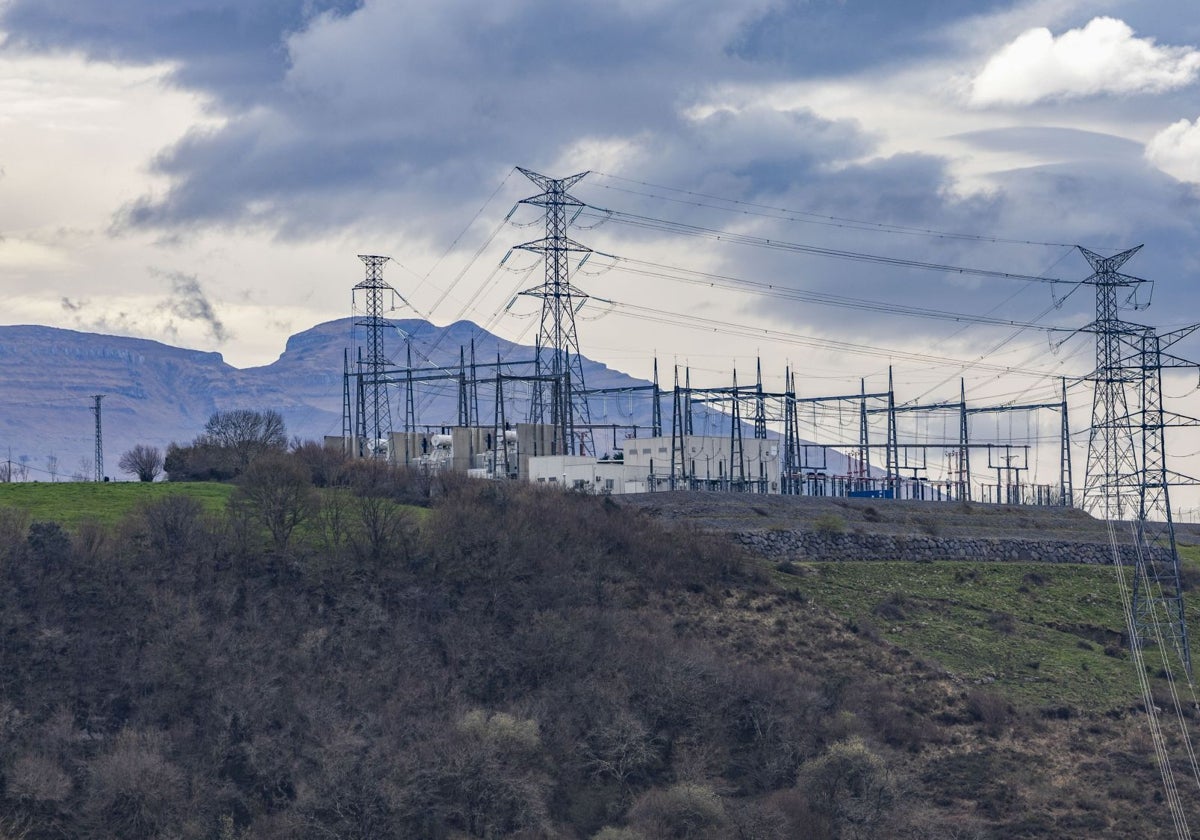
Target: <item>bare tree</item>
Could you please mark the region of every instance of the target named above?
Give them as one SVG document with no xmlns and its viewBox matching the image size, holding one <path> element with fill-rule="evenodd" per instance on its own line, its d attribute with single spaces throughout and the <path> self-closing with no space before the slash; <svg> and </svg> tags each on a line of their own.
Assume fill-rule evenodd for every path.
<svg viewBox="0 0 1200 840">
<path fill-rule="evenodd" d="M 163 465 L 163 457 L 161 451 L 156 447 L 138 444 L 131 449 L 122 454 L 118 462 L 118 466 L 122 472 L 136 475 L 141 482 L 152 482 L 161 472 Z"/>
<path fill-rule="evenodd" d="M 281 414 L 275 410 L 255 411 L 247 408 L 215 412 L 206 423 L 204 432 L 196 442 L 226 449 L 233 453 L 239 471 L 244 469 L 257 457 L 271 451 L 286 452 L 288 442 L 285 425 Z"/>
<path fill-rule="evenodd" d="M 316 507 L 316 495 L 307 469 L 285 454 L 273 454 L 254 460 L 242 475 L 231 503 L 246 506 L 270 532 L 276 548 L 285 549 L 293 530 L 312 515 Z"/>
</svg>

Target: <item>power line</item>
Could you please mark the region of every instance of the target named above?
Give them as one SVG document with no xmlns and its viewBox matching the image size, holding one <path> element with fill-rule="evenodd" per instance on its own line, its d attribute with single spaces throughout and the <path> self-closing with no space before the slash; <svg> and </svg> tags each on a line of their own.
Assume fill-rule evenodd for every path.
<svg viewBox="0 0 1200 840">
<path fill-rule="evenodd" d="M 964 275 L 1004 279 L 1033 281 L 1050 284 L 1077 285 L 1077 281 L 947 264 L 804 244 L 737 233 L 637 214 L 588 206 L 615 222 L 635 227 L 780 251 L 811 254 L 825 257 L 907 268 L 912 268 Z M 596 217 L 584 211 L 583 216 Z"/>
<path fill-rule="evenodd" d="M 886 358 L 898 357 L 938 364 L 962 365 L 964 360 L 928 354 L 817 337 L 802 334 L 747 325 L 690 315 L 684 315 L 654 308 L 594 296 L 590 299 L 610 305 L 625 316 L 662 324 L 749 337 L 757 337 L 776 342 L 830 350 L 837 350 L 858 355 Z M 1016 367 L 979 363 L 974 367 L 994 372 L 1041 376 L 1043 372 Z"/>
<path fill-rule="evenodd" d="M 750 291 L 765 297 L 890 314 L 998 326 L 1010 326 L 1054 332 L 1073 332 L 1065 328 L 1047 326 L 1034 323 L 911 306 L 890 302 L 840 296 L 827 293 L 807 291 L 711 272 L 689 269 L 626 257 L 602 254 L 616 261 L 617 271 L 715 288 Z M 694 275 L 697 279 L 675 276 L 669 272 L 679 272 Z M 640 268 L 626 266 L 646 266 Z"/>
<path fill-rule="evenodd" d="M 728 198 L 625 178 L 601 172 L 594 173 L 606 178 L 686 195 L 690 199 L 680 199 L 602 184 L 596 185 L 604 189 L 659 199 L 672 202 L 782 220 L 869 231 L 991 243 L 1053 247 L 1074 248 L 1072 244 L 1008 238 L 991 235 L 953 232 L 868 221 L 838 216 L 826 215 Z M 734 207 L 725 207 L 694 199 L 705 199 L 727 203 Z M 787 214 L 782 216 L 772 214 Z"/>
</svg>

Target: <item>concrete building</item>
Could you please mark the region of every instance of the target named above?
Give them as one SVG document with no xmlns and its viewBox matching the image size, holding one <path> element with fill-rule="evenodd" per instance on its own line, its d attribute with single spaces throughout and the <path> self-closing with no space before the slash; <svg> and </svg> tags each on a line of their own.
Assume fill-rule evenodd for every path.
<svg viewBox="0 0 1200 840">
<path fill-rule="evenodd" d="M 740 447 L 729 437 L 686 435 L 676 442 L 674 450 L 672 437 L 661 437 L 626 440 L 624 444 L 624 463 L 631 467 L 645 468 L 648 472 L 648 489 L 686 489 L 734 492 L 780 493 L 780 444 L 779 440 L 747 438 L 740 441 Z"/>
<path fill-rule="evenodd" d="M 599 460 L 590 456 L 559 456 L 536 456 L 529 459 L 529 481 L 540 485 L 555 485 L 578 491 L 601 494 L 618 494 L 644 492 L 649 490 L 649 471 L 643 467 L 631 467 L 618 460 Z"/>
</svg>

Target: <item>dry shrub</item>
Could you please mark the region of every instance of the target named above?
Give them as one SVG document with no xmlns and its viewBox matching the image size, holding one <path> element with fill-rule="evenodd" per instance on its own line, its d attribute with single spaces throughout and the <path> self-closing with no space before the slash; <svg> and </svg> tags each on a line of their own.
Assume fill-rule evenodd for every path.
<svg viewBox="0 0 1200 840">
<path fill-rule="evenodd" d="M 853 737 L 846 741 L 833 744 L 823 755 L 803 767 L 801 785 L 808 795 L 814 813 L 827 819 L 842 838 L 875 838 L 888 819 L 897 798 L 897 786 L 893 775 L 884 760 L 870 749 L 861 738 Z"/>
<path fill-rule="evenodd" d="M 966 711 L 971 720 L 979 724 L 987 734 L 993 737 L 999 736 L 1012 720 L 1013 712 L 1012 706 L 1002 696 L 978 688 L 969 692 L 966 699 Z"/>
<path fill-rule="evenodd" d="M 594 835 L 591 840 L 646 840 L 646 836 L 632 829 L 616 827 L 606 827 Z"/>
<path fill-rule="evenodd" d="M 111 750 L 90 763 L 89 811 L 95 824 L 120 837 L 149 837 L 167 833 L 167 828 L 178 822 L 181 816 L 177 810 L 185 800 L 184 775 L 166 756 L 166 739 L 161 733 L 124 730 L 117 736 Z"/>
<path fill-rule="evenodd" d="M 76 554 L 80 561 L 86 564 L 93 564 L 107 559 L 113 550 L 111 529 L 103 524 L 91 519 L 85 519 L 75 528 L 74 539 Z"/>
<path fill-rule="evenodd" d="M 182 493 L 171 493 L 147 503 L 141 508 L 140 514 L 145 526 L 148 545 L 156 554 L 162 556 L 179 557 L 189 554 L 195 550 L 205 531 L 203 506 L 196 498 Z"/>
<path fill-rule="evenodd" d="M 30 524 L 31 516 L 28 510 L 9 507 L 0 507 L 0 560 L 12 560 L 18 557 L 23 547 Z"/>
<path fill-rule="evenodd" d="M 629 820 L 631 826 L 646 836 L 656 838 L 677 838 L 681 840 L 720 840 L 729 837 L 731 825 L 721 798 L 710 787 L 692 783 L 681 783 L 664 790 L 656 789 L 643 794 L 630 809 Z"/>
<path fill-rule="evenodd" d="M 39 803 L 61 803 L 70 796 L 73 786 L 71 779 L 55 759 L 36 753 L 28 753 L 17 759 L 7 774 L 7 792 L 9 796 L 21 800 L 28 800 Z"/>
<path fill-rule="evenodd" d="M 843 517 L 837 514 L 829 513 L 825 513 L 814 518 L 812 525 L 815 532 L 824 536 L 831 536 L 844 533 L 846 528 L 846 523 Z"/>
</svg>

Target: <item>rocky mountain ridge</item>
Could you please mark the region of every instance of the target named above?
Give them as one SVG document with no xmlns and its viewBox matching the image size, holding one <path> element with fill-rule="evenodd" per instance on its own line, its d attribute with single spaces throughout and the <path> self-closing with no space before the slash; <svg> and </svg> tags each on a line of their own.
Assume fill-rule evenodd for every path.
<svg viewBox="0 0 1200 840">
<path fill-rule="evenodd" d="M 275 409 L 283 414 L 290 435 L 312 440 L 341 432 L 343 359 L 345 350 L 361 343 L 363 329 L 347 318 L 323 323 L 290 337 L 280 358 L 269 365 L 240 369 L 227 364 L 219 353 L 181 348 L 150 340 L 31 325 L 0 326 L 0 460 L 26 465 L 30 479 L 44 480 L 94 474 L 95 429 L 92 394 L 105 394 L 102 406 L 105 474 L 119 479 L 116 464 L 121 453 L 138 443 L 160 446 L 193 440 L 213 411 L 238 408 Z M 406 337 L 412 342 L 415 366 L 439 365 L 456 371 L 460 347 L 475 339 L 479 361 L 494 357 L 530 358 L 533 348 L 521 348 L 466 321 L 440 327 L 418 320 L 395 320 L 395 334 L 385 338 L 385 351 L 399 357 Z M 419 402 L 418 423 L 438 424 L 454 421 L 456 396 L 448 391 Z M 585 374 L 590 387 L 613 387 L 647 383 L 585 359 Z M 402 408 L 399 392 L 393 394 L 393 415 Z"/>
</svg>

